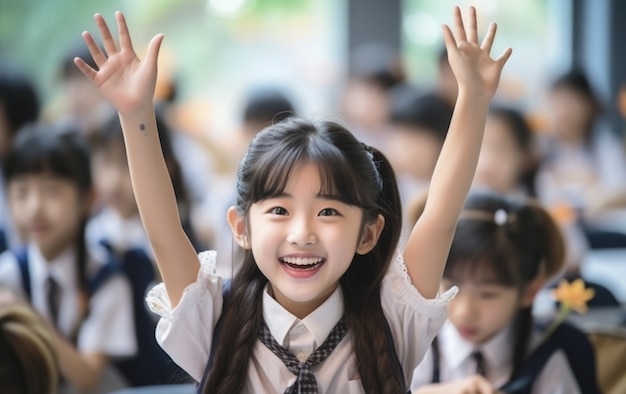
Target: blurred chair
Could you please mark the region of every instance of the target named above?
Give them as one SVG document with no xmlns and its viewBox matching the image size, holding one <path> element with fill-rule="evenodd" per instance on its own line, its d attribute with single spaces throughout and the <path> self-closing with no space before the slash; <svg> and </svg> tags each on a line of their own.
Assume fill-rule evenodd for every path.
<svg viewBox="0 0 626 394">
<path fill-rule="evenodd" d="M 621 394 L 626 393 L 626 375 L 624 372 L 624 364 L 626 361 L 626 329 L 622 329 L 621 331 L 609 332 L 600 331 L 588 333 L 588 336 L 595 350 L 597 367 L 596 367 L 598 382 L 602 391 L 606 394 Z"/>
</svg>

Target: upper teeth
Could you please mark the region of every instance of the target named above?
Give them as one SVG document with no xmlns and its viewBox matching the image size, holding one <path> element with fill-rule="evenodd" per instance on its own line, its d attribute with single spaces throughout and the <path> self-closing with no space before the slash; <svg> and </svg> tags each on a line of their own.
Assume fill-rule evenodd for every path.
<svg viewBox="0 0 626 394">
<path fill-rule="evenodd" d="M 281 259 L 287 263 L 297 265 L 313 265 L 321 262 L 323 259 L 319 257 L 285 257 Z"/>
</svg>

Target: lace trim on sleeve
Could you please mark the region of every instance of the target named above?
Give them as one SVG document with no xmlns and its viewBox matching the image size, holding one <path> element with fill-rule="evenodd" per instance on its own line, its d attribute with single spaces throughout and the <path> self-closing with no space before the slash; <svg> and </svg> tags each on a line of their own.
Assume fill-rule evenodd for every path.
<svg viewBox="0 0 626 394">
<path fill-rule="evenodd" d="M 164 283 L 160 283 L 151 288 L 146 297 L 146 302 L 150 310 L 154 313 L 165 319 L 171 320 L 177 308 L 172 309 L 170 301 Z M 216 274 L 216 269 L 217 255 L 216 251 L 203 251 L 198 256 L 200 263 L 200 267 L 196 282 L 189 284 L 183 291 L 180 304 L 187 293 L 200 287 L 199 283 L 203 282 L 207 278 Z"/>
<path fill-rule="evenodd" d="M 438 316 L 443 308 L 456 296 L 458 289 L 456 286 L 451 288 L 443 293 L 438 293 L 434 299 L 427 299 L 423 297 L 417 288 L 413 285 L 403 258 L 401 253 L 397 253 L 391 265 L 389 274 L 384 279 L 392 286 L 397 295 L 403 303 L 410 305 L 422 314 L 432 317 Z"/>
</svg>

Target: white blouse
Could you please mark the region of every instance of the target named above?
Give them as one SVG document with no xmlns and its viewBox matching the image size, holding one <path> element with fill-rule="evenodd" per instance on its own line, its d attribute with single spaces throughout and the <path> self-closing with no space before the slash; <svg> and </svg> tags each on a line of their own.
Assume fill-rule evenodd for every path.
<svg viewBox="0 0 626 394">
<path fill-rule="evenodd" d="M 200 382 L 211 350 L 213 330 L 221 314 L 223 301 L 222 292 L 223 278 L 215 275 L 216 252 L 210 251 L 199 254 L 201 265 L 197 281 L 186 288 L 179 304 L 172 309 L 163 283 L 156 286 L 148 293 L 147 300 L 149 307 L 161 316 L 156 332 L 157 340 L 175 362 L 195 379 Z M 396 350 L 408 387 L 412 372 L 422 359 L 432 340 L 447 319 L 447 304 L 456 294 L 457 288 L 452 289 L 432 300 L 424 299 L 411 283 L 402 258 L 397 257 L 382 284 L 381 303 L 393 335 Z M 263 297 L 263 317 L 275 339 L 300 359 L 306 359 L 324 340 L 343 314 L 343 297 L 339 287 L 320 307 L 301 320 L 290 314 L 265 291 Z M 349 331 L 329 357 L 322 363 L 312 368 L 320 393 L 364 393 L 354 359 L 351 335 Z M 296 376 L 289 371 L 278 357 L 257 340 L 249 364 L 245 391 L 249 393 L 270 392 L 282 392 L 296 381 Z"/>
<path fill-rule="evenodd" d="M 499 333 L 479 348 L 466 341 L 460 336 L 452 323 L 448 322 L 442 329 L 438 337 L 440 357 L 440 382 L 451 382 L 464 379 L 475 374 L 477 364 L 471 354 L 476 350 L 480 350 L 483 355 L 487 372 L 487 378 L 496 389 L 508 382 L 512 367 L 513 330 L 510 326 Z M 554 394 L 575 394 L 580 393 L 576 380 L 569 366 L 566 356 L 561 350 L 557 350 L 546 363 L 542 371 L 533 385 L 532 393 L 541 394 L 547 393 Z M 431 347 L 426 354 L 423 361 L 414 372 L 411 387 L 412 391 L 431 383 L 433 374 L 433 356 Z M 536 331 L 531 338 L 530 349 L 534 349 L 540 344 L 541 335 Z"/>
</svg>

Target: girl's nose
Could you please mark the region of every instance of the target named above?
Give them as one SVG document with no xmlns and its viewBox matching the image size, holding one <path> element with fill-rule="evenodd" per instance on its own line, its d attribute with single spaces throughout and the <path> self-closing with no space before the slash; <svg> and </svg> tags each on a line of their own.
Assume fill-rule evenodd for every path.
<svg viewBox="0 0 626 394">
<path fill-rule="evenodd" d="M 309 221 L 305 219 L 296 220 L 291 227 L 288 235 L 287 236 L 287 242 L 293 245 L 304 246 L 308 246 L 316 244 L 318 240 L 312 225 Z"/>
</svg>

